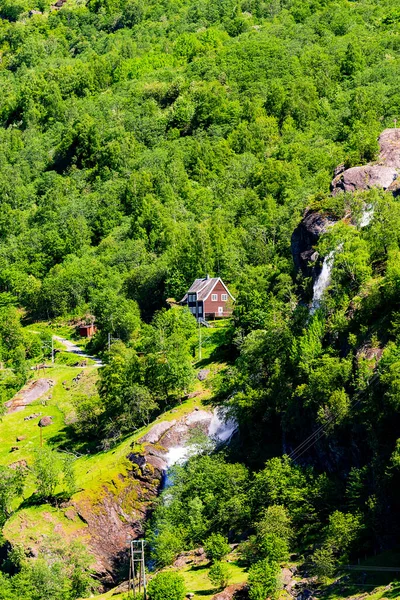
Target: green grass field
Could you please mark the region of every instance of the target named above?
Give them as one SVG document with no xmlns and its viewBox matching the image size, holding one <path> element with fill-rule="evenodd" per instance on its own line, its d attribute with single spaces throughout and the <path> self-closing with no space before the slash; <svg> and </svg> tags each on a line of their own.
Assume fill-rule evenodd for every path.
<svg viewBox="0 0 400 600">
<path fill-rule="evenodd" d="M 74 417 L 73 395 L 95 393 L 98 374 L 98 368 L 94 366 L 79 368 L 56 363 L 52 367 L 40 372 L 32 372 L 32 379 L 44 378 L 53 380 L 54 385 L 47 393 L 18 412 L 7 414 L 0 420 L 0 464 L 5 466 L 24 460 L 29 466 L 33 462 L 35 450 L 40 447 L 40 429 L 38 425 L 39 417 L 25 421 L 25 417 L 34 414 L 53 417 L 53 424 L 42 429 L 43 444 L 56 448 L 75 447 L 68 435 L 68 426 Z M 144 427 L 125 437 L 108 451 L 102 451 L 94 446 L 88 454 L 78 454 L 74 464 L 77 491 L 72 498 L 72 502 L 81 501 L 95 505 L 102 498 L 105 486 L 117 494 L 123 484 L 122 481 L 132 466 L 126 457 L 135 441 L 145 434 L 155 423 L 151 423 L 148 427 Z M 68 539 L 75 537 L 87 539 L 87 525 L 78 517 L 65 516 L 65 509 L 43 505 L 30 505 L 30 498 L 35 489 L 33 477 L 28 474 L 24 496 L 14 508 L 15 512 L 4 526 L 4 536 L 11 542 L 19 542 L 29 547 L 35 545 L 40 537 L 56 531 Z M 201 404 L 201 397 L 196 397 L 187 400 L 158 417 L 155 421 L 178 419 Z M 50 331 L 71 339 L 71 328 L 61 328 L 61 332 L 52 327 Z M 36 323 L 30 327 L 36 331 L 47 331 L 47 325 Z M 72 381 L 79 372 L 83 375 L 77 384 Z M 199 381 L 197 387 L 205 395 Z M 17 443 L 17 437 L 23 439 Z"/>
<path fill-rule="evenodd" d="M 211 599 L 219 590 L 215 588 L 208 578 L 209 569 L 209 565 L 201 565 L 199 566 L 189 566 L 182 570 L 182 574 L 184 578 L 187 591 L 195 594 L 193 600 Z M 232 562 L 228 564 L 230 573 L 229 585 L 247 582 L 247 572 L 236 562 Z"/>
</svg>

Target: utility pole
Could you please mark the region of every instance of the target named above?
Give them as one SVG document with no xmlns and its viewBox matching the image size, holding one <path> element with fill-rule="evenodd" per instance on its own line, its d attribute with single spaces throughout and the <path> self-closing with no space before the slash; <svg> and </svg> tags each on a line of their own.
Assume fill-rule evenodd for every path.
<svg viewBox="0 0 400 600">
<path fill-rule="evenodd" d="M 199 362 L 202 358 L 202 341 L 201 328 L 201 324 L 199 319 L 198 323 L 199 327 Z"/>
<path fill-rule="evenodd" d="M 136 590 L 138 587 L 139 597 L 141 599 L 141 593 L 143 587 L 143 600 L 147 600 L 146 589 L 145 557 L 144 550 L 144 539 L 139 540 L 130 540 L 130 558 L 129 573 L 128 596 L 131 597 L 136 598 Z"/>
<path fill-rule="evenodd" d="M 112 335 L 109 331 L 108 336 L 108 352 L 110 352 L 112 342 L 119 341 L 120 339 L 121 338 L 116 338 L 112 337 Z"/>
<path fill-rule="evenodd" d="M 44 348 L 50 349 L 51 353 L 51 362 L 54 364 L 55 359 L 54 354 L 54 339 L 52 335 L 51 340 L 52 341 L 44 342 L 43 341 L 42 348 L 42 349 L 46 349 Z"/>
</svg>

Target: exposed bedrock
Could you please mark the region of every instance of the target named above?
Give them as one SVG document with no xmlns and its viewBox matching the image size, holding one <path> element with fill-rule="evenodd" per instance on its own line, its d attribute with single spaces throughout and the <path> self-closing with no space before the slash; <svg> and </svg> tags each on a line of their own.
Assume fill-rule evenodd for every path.
<svg viewBox="0 0 400 600">
<path fill-rule="evenodd" d="M 398 179 L 400 171 L 400 129 L 385 129 L 379 137 L 379 143 L 380 151 L 378 160 L 373 164 L 369 164 L 362 166 L 352 167 L 338 174 L 333 180 L 331 186 L 333 196 L 341 191 L 352 192 L 359 190 L 365 190 L 376 187 L 391 191 L 397 196 L 397 191 L 398 185 L 393 183 Z"/>
<path fill-rule="evenodd" d="M 358 190 L 366 190 L 376 187 L 390 192 L 395 196 L 400 195 L 400 129 L 385 129 L 379 137 L 380 152 L 378 160 L 373 164 L 352 167 L 343 171 L 343 164 L 335 170 L 336 175 L 331 184 L 332 196 L 342 192 L 354 192 Z M 320 236 L 326 232 L 329 226 L 337 221 L 331 216 L 307 209 L 302 220 L 292 234 L 291 243 L 291 249 L 296 270 L 301 272 L 306 276 L 316 277 L 319 271 L 317 262 L 318 254 L 315 249 Z M 367 222 L 360 226 L 366 226 Z"/>
<path fill-rule="evenodd" d="M 398 174 L 396 168 L 378 165 L 366 165 L 351 168 L 338 175 L 332 182 L 332 194 L 335 195 L 340 191 L 351 192 L 358 190 L 366 190 L 375 187 L 379 187 L 385 190 L 389 188 L 397 178 Z"/>
<path fill-rule="evenodd" d="M 187 458 L 187 445 L 194 430 L 199 430 L 217 441 L 226 442 L 237 426 L 230 420 L 225 421 L 221 412 L 216 409 L 212 411 L 196 409 L 182 417 L 169 421 L 159 421 L 133 446 L 131 452 L 125 457 L 128 459 L 124 473 L 116 474 L 112 480 L 104 485 L 99 493 L 93 494 L 85 491 L 77 495 L 70 504 L 87 527 L 85 531 L 89 545 L 96 559 L 95 570 L 105 584 L 112 584 L 120 562 L 126 560 L 127 539 L 143 536 L 144 523 L 160 490 L 165 482 L 165 474 L 170 466 Z"/>
<path fill-rule="evenodd" d="M 310 266 L 310 263 L 315 263 L 319 255 L 314 248 L 317 243 L 320 236 L 327 231 L 328 227 L 334 224 L 336 221 L 333 217 L 308 210 L 300 223 L 294 231 L 291 238 L 291 249 L 296 270 L 301 270 L 305 276 L 312 276 L 314 267 Z"/>
</svg>

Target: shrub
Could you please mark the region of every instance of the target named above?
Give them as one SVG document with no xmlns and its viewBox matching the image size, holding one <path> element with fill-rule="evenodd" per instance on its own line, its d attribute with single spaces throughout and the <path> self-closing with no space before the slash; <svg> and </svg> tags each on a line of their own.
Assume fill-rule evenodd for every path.
<svg viewBox="0 0 400 600">
<path fill-rule="evenodd" d="M 321 580 L 328 578 L 333 576 L 335 569 L 335 560 L 332 548 L 324 547 L 316 550 L 312 556 L 312 572 Z"/>
<path fill-rule="evenodd" d="M 225 588 L 229 584 L 230 575 L 229 568 L 227 564 L 218 561 L 213 564 L 210 569 L 208 576 L 212 584 L 221 589 Z"/>
<path fill-rule="evenodd" d="M 186 592 L 183 577 L 177 573 L 171 572 L 160 572 L 149 582 L 148 589 L 148 600 L 183 600 Z"/>
<path fill-rule="evenodd" d="M 204 544 L 204 547 L 207 558 L 214 562 L 222 560 L 230 551 L 230 547 L 225 538 L 220 534 L 211 534 Z"/>
<path fill-rule="evenodd" d="M 248 584 L 249 588 L 249 596 L 250 600 L 265 600 L 266 597 L 271 596 L 278 590 L 278 578 L 279 568 L 277 564 L 264 559 L 254 564 L 249 570 Z"/>
</svg>

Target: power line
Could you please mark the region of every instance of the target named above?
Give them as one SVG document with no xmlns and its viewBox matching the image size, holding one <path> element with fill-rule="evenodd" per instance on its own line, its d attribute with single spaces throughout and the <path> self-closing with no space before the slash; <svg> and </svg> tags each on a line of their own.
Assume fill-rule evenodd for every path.
<svg viewBox="0 0 400 600">
<path fill-rule="evenodd" d="M 321 426 L 312 434 L 291 452 L 289 456 L 293 461 L 297 460 L 306 452 L 313 446 L 322 438 L 330 424 L 336 420 L 336 418 L 333 414 L 324 425 Z M 361 391 L 357 393 L 356 398 L 359 398 L 350 405 L 349 410 L 350 411 L 357 405 L 361 402 L 363 396 L 367 391 L 371 384 L 375 382 L 378 376 L 376 372 L 368 383 L 366 389 Z"/>
</svg>

